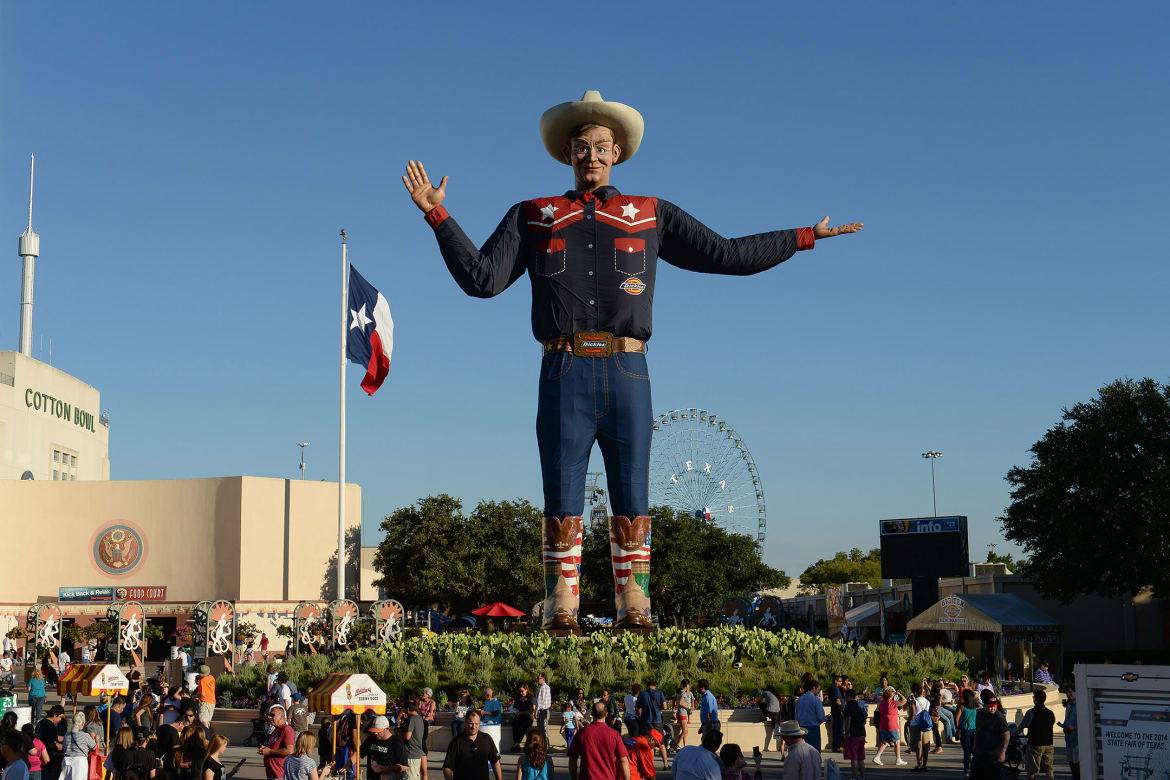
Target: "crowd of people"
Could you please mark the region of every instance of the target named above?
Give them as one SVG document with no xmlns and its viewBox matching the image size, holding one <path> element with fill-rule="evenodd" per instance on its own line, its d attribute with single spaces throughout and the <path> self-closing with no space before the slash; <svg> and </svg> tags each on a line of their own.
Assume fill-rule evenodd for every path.
<svg viewBox="0 0 1170 780">
<path fill-rule="evenodd" d="M 5 747 L 3 780 L 86 780 L 104 773 L 113 780 L 145 780 L 162 776 L 174 780 L 221 780 L 215 762 L 227 744 L 227 739 L 210 731 L 216 698 L 214 677 L 205 665 L 197 672 L 193 690 L 182 686 L 165 686 L 160 676 L 145 678 L 138 672 L 131 673 L 129 696 L 102 697 L 98 704 L 88 704 L 68 715 L 60 703 L 46 709 L 46 677 L 42 668 L 35 668 L 27 682 L 31 721 L 17 730 L 16 712 L 7 712 L 0 724 L 0 741 Z M 214 777 L 204 775 L 205 766 L 212 768 Z"/>
<path fill-rule="evenodd" d="M 677 780 L 750 780 L 741 746 L 724 743 L 719 702 L 707 679 L 681 680 L 669 699 L 652 678 L 623 692 L 602 691 L 595 699 L 578 687 L 556 706 L 546 675 L 541 674 L 502 701 L 489 687 L 477 698 L 464 688 L 453 699 L 452 737 L 441 768 L 445 780 L 500 780 L 499 751 L 519 753 L 515 780 L 552 780 L 556 770 L 547 739 L 555 705 L 573 780 L 649 780 L 657 773 L 656 761 Z M 1008 724 L 991 678 L 924 679 L 899 692 L 884 675 L 874 689 L 858 690 L 847 675 L 833 675 L 826 686 L 807 673 L 788 693 L 767 685 L 758 700 L 764 751 L 779 750 L 785 778 L 811 778 L 827 756 L 839 753 L 855 778 L 864 778 L 867 760 L 881 767 L 886 759 L 925 773 L 933 756 L 949 746 L 962 751 L 964 775 L 973 778 L 997 778 L 1017 729 Z M 211 729 L 216 699 L 214 675 L 203 665 L 188 685 L 164 686 L 160 674 L 145 680 L 137 671 L 131 677 L 131 694 L 85 707 L 69 716 L 59 704 L 45 710 L 46 678 L 41 668 L 27 681 L 33 721 L 17 731 L 13 712 L 0 721 L 0 755 L 6 768 L 3 780 L 90 780 L 97 761 L 113 780 L 222 780 L 221 756 L 228 740 Z M 253 733 L 268 779 L 321 780 L 335 775 L 353 779 L 357 763 L 364 762 L 370 780 L 428 780 L 427 755 L 439 705 L 429 687 L 388 705 L 386 714 L 325 716 L 313 731 L 306 697 L 276 664 L 269 664 L 266 690 Z M 1028 778 L 1053 776 L 1053 727 L 1064 729 L 1067 752 L 1076 777 L 1076 695 L 1069 691 L 1065 719 L 1060 724 L 1047 706 L 1048 686 L 1040 684 L 1017 732 L 1027 738 L 1025 765 Z M 506 742 L 499 733 L 506 715 L 512 724 Z M 690 726 L 698 723 L 699 744 L 690 744 Z M 757 772 L 763 754 L 755 748 Z"/>
</svg>

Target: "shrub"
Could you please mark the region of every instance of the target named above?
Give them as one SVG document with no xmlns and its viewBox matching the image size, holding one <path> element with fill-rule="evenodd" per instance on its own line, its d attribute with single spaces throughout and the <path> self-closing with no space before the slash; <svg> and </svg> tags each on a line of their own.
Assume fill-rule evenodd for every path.
<svg viewBox="0 0 1170 780">
<path fill-rule="evenodd" d="M 288 659 L 283 668 L 302 691 L 310 689 L 332 671 L 369 673 L 391 697 L 400 697 L 405 690 L 430 687 L 437 691 L 465 686 L 480 690 L 490 685 L 505 699 L 523 682 L 531 684 L 541 670 L 561 696 L 583 686 L 594 697 L 604 688 L 619 696 L 632 683 L 656 678 L 666 694 L 674 694 L 680 678 L 710 678 L 714 692 L 731 700 L 754 696 L 768 683 L 789 692 L 807 670 L 826 683 L 833 673 L 848 674 L 860 688 L 874 688 L 881 674 L 888 673 L 892 683 L 902 689 L 924 676 L 956 678 L 967 670 L 964 654 L 940 646 L 919 651 L 900 646 L 871 645 L 857 648 L 792 630 L 771 633 L 754 629 L 724 627 L 704 629 L 667 628 L 648 635 L 595 633 L 583 637 L 555 638 L 543 633 L 443 634 L 420 633 L 388 646 L 367 647 L 333 655 L 307 654 Z M 255 699 L 263 693 L 267 679 L 261 667 L 243 666 L 234 674 L 224 675 L 219 683 L 226 699 Z M 739 670 L 732 665 L 737 658 L 743 663 Z"/>
</svg>

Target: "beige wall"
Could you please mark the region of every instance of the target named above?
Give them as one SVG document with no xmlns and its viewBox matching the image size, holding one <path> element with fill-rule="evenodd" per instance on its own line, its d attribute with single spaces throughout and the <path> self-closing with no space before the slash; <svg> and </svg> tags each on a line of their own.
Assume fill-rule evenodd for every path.
<svg viewBox="0 0 1170 780">
<path fill-rule="evenodd" d="M 189 480 L 73 482 L 0 481 L 0 521 L 13 544 L 0 578 L 0 603 L 31 603 L 44 596 L 55 598 L 60 586 L 127 585 L 166 585 L 168 601 L 229 600 L 313 600 L 321 598 L 329 564 L 337 549 L 337 483 L 245 477 Z M 142 560 L 128 575 L 106 574 L 94 561 L 93 544 L 98 530 L 113 521 L 124 522 L 142 534 L 145 550 Z M 351 484 L 347 486 L 347 527 L 361 525 L 361 487 Z"/>
<path fill-rule="evenodd" d="M 0 351 L 0 480 L 10 479 L 19 480 L 26 471 L 31 472 L 35 480 L 53 481 L 54 450 L 67 452 L 76 457 L 76 465 L 59 470 L 78 480 L 101 480 L 109 478 L 110 468 L 108 453 L 109 428 L 100 421 L 100 394 L 97 389 L 58 369 L 17 352 Z M 68 419 L 61 417 L 67 411 Z"/>
<path fill-rule="evenodd" d="M 360 547 L 360 601 L 374 601 L 378 599 L 379 590 L 373 583 L 380 575 L 374 568 L 373 564 L 378 548 L 374 547 Z"/>
</svg>

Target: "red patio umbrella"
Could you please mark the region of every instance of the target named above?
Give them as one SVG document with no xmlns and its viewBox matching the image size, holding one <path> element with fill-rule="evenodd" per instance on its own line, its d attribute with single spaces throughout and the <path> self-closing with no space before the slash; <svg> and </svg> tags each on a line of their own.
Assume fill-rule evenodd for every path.
<svg viewBox="0 0 1170 780">
<path fill-rule="evenodd" d="M 476 609 L 472 610 L 472 614 L 480 617 L 511 618 L 523 617 L 526 613 L 502 602 L 494 602 L 494 603 L 482 606 Z"/>
</svg>

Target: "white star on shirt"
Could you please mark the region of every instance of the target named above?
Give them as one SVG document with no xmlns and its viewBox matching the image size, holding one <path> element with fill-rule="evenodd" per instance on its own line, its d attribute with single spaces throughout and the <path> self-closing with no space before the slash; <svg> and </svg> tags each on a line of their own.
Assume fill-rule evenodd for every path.
<svg viewBox="0 0 1170 780">
<path fill-rule="evenodd" d="M 555 212 L 558 209 L 554 205 L 550 204 L 540 209 L 540 210 L 544 219 L 549 220 L 553 220 Z"/>
<path fill-rule="evenodd" d="M 622 216 L 631 220 L 635 219 L 640 210 L 634 207 L 633 203 L 628 203 L 622 207 Z"/>
<path fill-rule="evenodd" d="M 367 325 L 371 323 L 372 319 L 365 313 L 365 303 L 357 311 L 351 309 L 351 323 L 350 330 L 357 328 L 363 335 Z"/>
</svg>

